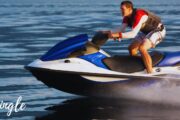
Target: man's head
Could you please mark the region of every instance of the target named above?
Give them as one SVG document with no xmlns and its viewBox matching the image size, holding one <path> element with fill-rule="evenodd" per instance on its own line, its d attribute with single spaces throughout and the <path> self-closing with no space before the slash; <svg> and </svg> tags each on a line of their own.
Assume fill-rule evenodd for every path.
<svg viewBox="0 0 180 120">
<path fill-rule="evenodd" d="M 122 13 L 123 18 L 124 17 L 127 17 L 131 15 L 133 10 L 133 3 L 132 2 L 127 0 L 128 1 L 125 1 L 121 2 L 120 8 Z"/>
</svg>

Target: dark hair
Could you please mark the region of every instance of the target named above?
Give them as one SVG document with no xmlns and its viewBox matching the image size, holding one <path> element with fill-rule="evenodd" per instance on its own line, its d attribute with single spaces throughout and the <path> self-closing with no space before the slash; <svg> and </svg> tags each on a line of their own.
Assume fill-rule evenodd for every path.
<svg viewBox="0 0 180 120">
<path fill-rule="evenodd" d="M 124 5 L 128 8 L 132 8 L 133 10 L 133 3 L 131 1 L 127 0 L 121 2 L 121 6 Z"/>
</svg>

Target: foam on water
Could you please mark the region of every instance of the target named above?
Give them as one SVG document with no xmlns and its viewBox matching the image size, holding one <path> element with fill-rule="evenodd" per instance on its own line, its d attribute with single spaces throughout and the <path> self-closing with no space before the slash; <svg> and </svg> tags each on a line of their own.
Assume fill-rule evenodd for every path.
<svg viewBox="0 0 180 120">
<path fill-rule="evenodd" d="M 134 99 L 142 101 L 145 101 L 153 103 L 167 104 L 172 105 L 180 106 L 180 92 L 179 94 L 180 88 L 180 79 L 178 80 L 168 79 L 165 79 L 161 80 L 157 80 L 149 85 L 149 83 L 146 84 L 146 83 L 139 85 L 141 86 L 136 86 L 131 88 L 125 93 L 123 93 L 126 98 Z"/>
</svg>

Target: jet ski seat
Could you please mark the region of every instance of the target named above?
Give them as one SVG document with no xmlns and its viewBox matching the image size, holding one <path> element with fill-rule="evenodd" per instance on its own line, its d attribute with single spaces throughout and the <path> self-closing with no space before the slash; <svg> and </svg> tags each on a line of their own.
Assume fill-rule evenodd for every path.
<svg viewBox="0 0 180 120">
<path fill-rule="evenodd" d="M 135 56 L 124 55 L 120 56 L 116 56 L 110 57 L 103 59 L 103 63 L 111 70 L 121 72 L 127 73 L 131 73 L 141 71 L 145 69 L 145 66 L 143 62 L 141 57 L 139 56 Z M 152 60 L 152 62 L 153 66 L 156 66 L 164 57 L 163 53 L 155 51 L 151 53 L 150 53 Z"/>
</svg>

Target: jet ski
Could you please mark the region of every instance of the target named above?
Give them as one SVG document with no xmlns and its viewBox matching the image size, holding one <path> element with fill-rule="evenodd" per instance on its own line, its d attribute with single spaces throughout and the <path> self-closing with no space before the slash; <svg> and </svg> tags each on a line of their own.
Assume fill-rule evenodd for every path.
<svg viewBox="0 0 180 120">
<path fill-rule="evenodd" d="M 100 34 L 95 35 L 90 41 L 87 34 L 81 34 L 76 36 L 72 37 L 60 42 L 53 47 L 46 53 L 38 59 L 24 67 L 31 72 L 37 79 L 41 81 L 48 86 L 56 89 L 70 93 L 87 96 L 102 97 L 109 97 L 120 96 L 119 91 L 125 91 L 135 86 L 149 86 L 154 83 L 161 81 L 165 79 L 172 79 L 176 81 L 180 80 L 180 51 L 172 52 L 165 52 L 155 51 L 150 53 L 152 58 L 153 64 L 153 74 L 147 74 L 142 60 L 140 56 L 119 55 L 111 56 L 100 47 L 108 40 L 107 36 L 103 36 Z"/>
</svg>

